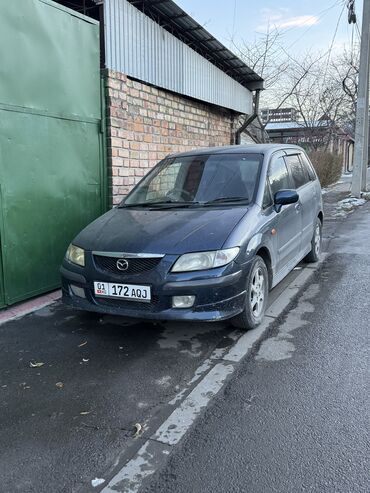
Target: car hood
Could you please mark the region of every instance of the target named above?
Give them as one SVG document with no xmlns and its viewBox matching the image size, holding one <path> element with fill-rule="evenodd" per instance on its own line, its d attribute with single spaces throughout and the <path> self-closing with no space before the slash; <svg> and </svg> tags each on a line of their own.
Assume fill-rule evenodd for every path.
<svg viewBox="0 0 370 493">
<path fill-rule="evenodd" d="M 246 213 L 248 209 L 244 207 L 229 208 L 202 209 L 152 210 L 116 208 L 108 212 L 90 224 L 75 238 L 74 243 L 85 250 L 136 253 L 179 254 L 195 251 L 215 250 L 221 248 L 236 225 Z"/>
</svg>

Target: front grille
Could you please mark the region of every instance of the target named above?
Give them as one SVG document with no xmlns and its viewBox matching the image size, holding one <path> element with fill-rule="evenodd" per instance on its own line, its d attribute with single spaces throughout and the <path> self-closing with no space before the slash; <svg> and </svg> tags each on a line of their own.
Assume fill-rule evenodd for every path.
<svg viewBox="0 0 370 493">
<path fill-rule="evenodd" d="M 141 310 L 146 311 L 150 311 L 154 310 L 159 301 L 158 297 L 153 296 L 151 302 L 128 301 L 123 299 L 111 298 L 107 298 L 95 297 L 96 303 L 100 305 L 114 308 L 131 309 Z"/>
<path fill-rule="evenodd" d="M 94 255 L 94 261 L 97 268 L 101 270 L 110 272 L 116 274 L 136 274 L 148 271 L 152 269 L 158 265 L 162 259 L 160 257 L 142 258 L 128 258 L 124 259 L 128 262 L 128 268 L 125 270 L 121 270 L 117 268 L 117 262 L 120 258 L 113 257 Z"/>
</svg>

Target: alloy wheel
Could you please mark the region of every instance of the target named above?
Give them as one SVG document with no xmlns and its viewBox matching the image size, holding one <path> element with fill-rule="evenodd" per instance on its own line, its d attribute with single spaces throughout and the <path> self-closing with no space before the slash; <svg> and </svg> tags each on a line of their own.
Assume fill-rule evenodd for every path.
<svg viewBox="0 0 370 493">
<path fill-rule="evenodd" d="M 315 253 L 318 257 L 320 255 L 321 247 L 321 229 L 319 224 L 317 224 L 315 230 L 314 243 L 314 247 Z"/>
<path fill-rule="evenodd" d="M 259 266 L 254 272 L 251 284 L 250 295 L 250 307 L 254 317 L 258 318 L 261 314 L 263 310 L 264 306 L 265 298 L 265 280 L 264 275 L 261 268 Z"/>
</svg>

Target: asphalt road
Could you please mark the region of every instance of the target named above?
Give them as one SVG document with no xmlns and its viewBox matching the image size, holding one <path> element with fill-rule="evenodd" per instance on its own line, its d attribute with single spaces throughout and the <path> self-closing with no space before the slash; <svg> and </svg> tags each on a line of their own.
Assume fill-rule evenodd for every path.
<svg viewBox="0 0 370 493">
<path fill-rule="evenodd" d="M 369 331 L 370 321 L 370 203 L 357 210 L 348 219 L 329 225 L 331 240 L 328 245 L 331 254 L 312 282 L 284 318 L 276 322 L 265 339 L 255 349 L 223 391 L 215 399 L 185 438 L 171 455 L 165 467 L 158 471 L 145 491 L 150 492 L 172 493 L 285 492 L 366 493 L 370 491 L 370 437 L 369 433 L 370 357 Z"/>
<path fill-rule="evenodd" d="M 230 347 L 240 334 L 226 324 L 181 324 L 155 325 L 140 322 L 133 324 L 120 318 L 94 316 L 73 311 L 59 303 L 0 326 L 0 493 L 75 493 L 100 490 L 91 486 L 92 478 L 105 478 L 106 482 L 145 441 L 172 411 L 176 397 L 188 388 L 198 368 L 217 349 Z M 187 438 L 176 448 L 167 467 L 153 480 L 150 491 L 239 491 L 273 491 L 281 483 L 275 477 L 292 477 L 291 484 L 296 484 L 302 471 L 312 474 L 312 467 L 329 461 L 328 440 L 346 462 L 349 449 L 351 461 L 341 466 L 339 477 L 348 477 L 348 485 L 358 474 L 358 487 L 364 487 L 362 465 L 366 457 L 364 420 L 368 416 L 359 395 L 366 380 L 364 361 L 365 342 L 363 329 L 369 312 L 363 304 L 370 272 L 360 239 L 356 256 L 346 250 L 331 258 L 315 284 L 319 285 L 304 306 L 313 306 L 316 311 L 302 314 L 303 319 L 317 316 L 318 331 L 308 331 L 306 325 L 287 335 L 285 343 L 278 341 L 277 346 L 284 346 L 290 357 L 275 362 L 265 358 L 273 349 L 267 347 L 262 359 L 256 355 L 244 364 L 223 395 L 215 401 Z M 326 247 L 334 250 L 354 239 L 352 220 L 334 219 L 329 213 L 338 197 L 333 196 L 325 225 Z M 296 269 L 270 295 L 271 304 L 301 271 Z M 271 473 L 271 488 L 258 490 L 258 478 L 267 468 Z M 139 438 L 133 438 L 135 423 L 140 423 L 145 430 Z M 353 216 L 364 217 L 363 230 L 366 226 L 365 207 Z M 365 491 L 360 489 L 325 489 L 320 491 Z M 354 312 L 360 314 L 359 329 L 355 328 Z M 277 491 L 291 491 L 287 482 Z M 306 490 L 314 491 L 309 476 Z M 338 460 L 328 469 L 337 472 Z M 251 486 L 246 490 L 247 470 Z M 314 454 L 312 443 L 316 438 L 317 448 Z M 348 336 L 346 323 L 353 325 Z M 31 368 L 30 362 L 44 365 Z M 324 428 L 329 425 L 329 431 L 324 435 Z"/>
<path fill-rule="evenodd" d="M 19 319 L 0 326 L 0 493 L 69 493 L 90 490 L 92 478 L 110 478 L 117 466 L 133 453 L 173 409 L 169 403 L 188 386 L 196 370 L 215 349 L 229 347 L 240 333 L 226 324 L 182 324 L 154 325 L 146 323 L 133 324 L 118 317 L 99 317 L 74 311 L 59 302 Z M 298 270 L 293 272 L 270 294 L 271 303 L 298 274 Z M 133 438 L 135 423 L 140 423 L 145 430 L 140 438 Z M 43 366 L 30 368 L 30 362 Z"/>
</svg>

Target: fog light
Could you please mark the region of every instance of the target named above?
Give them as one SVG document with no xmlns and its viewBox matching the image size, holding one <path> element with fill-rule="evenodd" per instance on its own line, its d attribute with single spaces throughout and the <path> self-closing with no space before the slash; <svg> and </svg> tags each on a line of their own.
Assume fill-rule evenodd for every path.
<svg viewBox="0 0 370 493">
<path fill-rule="evenodd" d="M 175 308 L 189 308 L 193 306 L 195 300 L 195 296 L 189 295 L 186 295 L 182 296 L 173 296 L 172 299 L 172 307 Z"/>
<path fill-rule="evenodd" d="M 72 292 L 74 295 L 82 298 L 86 298 L 85 291 L 83 288 L 73 285 L 70 285 L 70 288 Z"/>
</svg>

